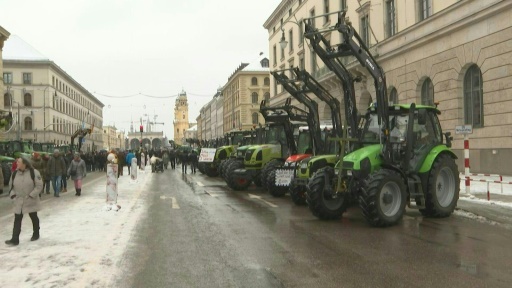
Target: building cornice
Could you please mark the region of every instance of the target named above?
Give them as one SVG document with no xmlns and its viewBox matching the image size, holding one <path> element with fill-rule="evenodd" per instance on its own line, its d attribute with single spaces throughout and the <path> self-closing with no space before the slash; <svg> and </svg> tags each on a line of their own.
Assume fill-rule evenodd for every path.
<svg viewBox="0 0 512 288">
<path fill-rule="evenodd" d="M 280 4 L 278 6 L 273 12 L 268 19 L 264 22 L 263 27 L 267 30 L 271 28 L 276 21 L 281 18 L 281 15 L 284 15 L 288 9 L 298 0 L 282 0 Z"/>
<path fill-rule="evenodd" d="M 46 66 L 50 69 L 54 70 L 59 74 L 63 76 L 69 82 L 80 90 L 81 90 L 81 94 L 85 95 L 96 102 L 96 104 L 103 108 L 104 104 L 86 89 L 66 72 L 51 60 L 21 60 L 3 59 L 4 67 L 6 67 L 8 63 L 10 65 L 23 65 Z"/>
</svg>

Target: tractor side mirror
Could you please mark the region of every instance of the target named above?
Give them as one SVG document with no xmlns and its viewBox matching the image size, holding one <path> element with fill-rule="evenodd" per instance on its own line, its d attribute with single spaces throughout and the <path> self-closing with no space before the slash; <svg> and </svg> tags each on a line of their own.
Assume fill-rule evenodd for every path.
<svg viewBox="0 0 512 288">
<path fill-rule="evenodd" d="M 452 147 L 453 136 L 452 138 L 451 133 L 452 132 L 447 132 L 445 133 L 446 141 L 446 146 L 450 148 Z"/>
</svg>

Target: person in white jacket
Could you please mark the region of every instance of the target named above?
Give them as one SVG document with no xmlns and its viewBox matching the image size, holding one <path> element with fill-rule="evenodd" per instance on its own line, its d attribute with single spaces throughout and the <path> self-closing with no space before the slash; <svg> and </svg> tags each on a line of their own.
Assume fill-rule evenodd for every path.
<svg viewBox="0 0 512 288">
<path fill-rule="evenodd" d="M 10 189 L 10 198 L 14 200 L 14 205 L 13 210 L 15 215 L 13 231 L 11 239 L 4 242 L 8 245 L 14 246 L 19 244 L 19 236 L 21 232 L 22 219 L 24 213 L 29 215 L 32 221 L 33 227 L 32 241 L 38 240 L 40 236 L 40 225 L 37 213 L 40 209 L 40 199 L 39 194 L 43 188 L 43 181 L 39 171 L 33 168 L 30 160 L 21 157 L 17 159 L 17 170 L 15 170 L 11 176 L 9 185 Z"/>
</svg>

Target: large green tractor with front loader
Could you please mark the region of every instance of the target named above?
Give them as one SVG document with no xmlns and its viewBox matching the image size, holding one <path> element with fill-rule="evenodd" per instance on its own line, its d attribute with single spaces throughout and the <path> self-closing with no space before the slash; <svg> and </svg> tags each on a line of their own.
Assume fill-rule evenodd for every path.
<svg viewBox="0 0 512 288">
<path fill-rule="evenodd" d="M 393 225 L 400 221 L 404 215 L 406 206 L 418 209 L 423 215 L 431 217 L 447 217 L 453 213 L 459 196 L 459 173 L 455 162 L 456 156 L 450 149 L 452 138 L 449 133 L 443 133 L 438 116 L 440 112 L 436 107 L 413 104 L 388 105 L 387 90 L 385 74 L 353 27 L 346 21 L 344 12 L 337 12 L 339 17 L 337 25 L 319 30 L 312 25 L 313 18 L 305 20 L 305 36 L 330 70 L 339 66 L 341 57 L 353 56 L 366 68 L 374 80 L 376 95 L 376 103 L 372 104 L 357 126 L 350 126 L 351 131 L 358 137 L 349 137 L 348 133 L 344 133 L 343 137 L 332 139 L 339 142 L 341 148 L 338 162 L 335 167 L 325 166 L 314 173 L 307 184 L 307 202 L 312 213 L 320 219 L 337 219 L 341 217 L 353 199 L 357 200 L 365 218 L 371 225 L 381 227 Z M 341 34 L 341 42 L 333 45 L 321 34 L 337 31 Z"/>
<path fill-rule="evenodd" d="M 246 190 L 253 181 L 258 186 L 263 186 L 265 180 L 267 179 L 266 172 L 270 171 L 270 167 L 283 162 L 290 155 L 297 154 L 298 149 L 295 139 L 295 131 L 301 126 L 306 125 L 307 113 L 303 110 L 291 105 L 291 98 L 288 98 L 283 106 L 268 107 L 264 99 L 260 105 L 260 111 L 265 119 L 264 136 L 264 144 L 257 145 L 248 147 L 244 157 L 243 164 L 239 161 L 234 161 L 229 167 L 229 175 L 227 175 L 227 182 L 229 187 L 235 190 Z"/>
</svg>

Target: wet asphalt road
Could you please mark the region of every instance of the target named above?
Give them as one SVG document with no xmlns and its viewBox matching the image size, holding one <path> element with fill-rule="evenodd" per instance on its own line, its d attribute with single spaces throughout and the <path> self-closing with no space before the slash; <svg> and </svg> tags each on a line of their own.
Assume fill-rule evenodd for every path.
<svg viewBox="0 0 512 288">
<path fill-rule="evenodd" d="M 351 208 L 340 221 L 326 222 L 317 220 L 306 207 L 296 206 L 288 197 L 274 198 L 255 187 L 243 192 L 232 191 L 218 178 L 209 178 L 201 174 L 182 174 L 180 170 L 167 170 L 163 173 L 153 174 L 142 200 L 149 210 L 139 221 L 137 230 L 131 240 L 129 248 L 119 263 L 123 272 L 116 283 L 121 287 L 509 287 L 512 280 L 510 269 L 512 262 L 512 230 L 457 216 L 441 219 L 424 219 L 417 211 L 408 211 L 405 219 L 396 226 L 383 229 L 370 227 L 361 216 L 357 207 Z"/>
</svg>

